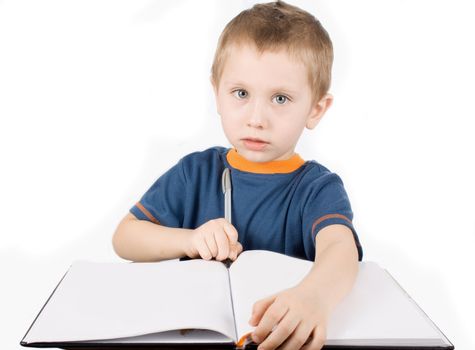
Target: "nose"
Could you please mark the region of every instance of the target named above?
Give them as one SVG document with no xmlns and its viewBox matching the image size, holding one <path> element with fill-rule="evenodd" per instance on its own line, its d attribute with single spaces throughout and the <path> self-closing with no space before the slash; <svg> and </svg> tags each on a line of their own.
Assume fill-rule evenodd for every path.
<svg viewBox="0 0 475 350">
<path fill-rule="evenodd" d="M 263 103 L 260 102 L 255 100 L 250 105 L 249 115 L 248 117 L 247 124 L 249 127 L 263 129 L 267 127 L 267 120 L 265 116 L 266 111 L 265 110 Z"/>
</svg>

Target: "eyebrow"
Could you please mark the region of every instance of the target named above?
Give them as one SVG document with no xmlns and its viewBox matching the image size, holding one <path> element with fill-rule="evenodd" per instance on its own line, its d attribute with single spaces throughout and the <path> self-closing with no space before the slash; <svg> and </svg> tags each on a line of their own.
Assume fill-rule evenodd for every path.
<svg viewBox="0 0 475 350">
<path fill-rule="evenodd" d="M 296 91 L 283 86 L 279 86 L 271 89 L 273 91 L 283 91 L 287 92 L 291 94 L 295 94 L 298 92 Z M 246 83 L 239 81 L 226 81 L 225 80 L 224 85 L 231 86 L 236 85 L 241 86 L 245 86 L 246 84 Z"/>
</svg>

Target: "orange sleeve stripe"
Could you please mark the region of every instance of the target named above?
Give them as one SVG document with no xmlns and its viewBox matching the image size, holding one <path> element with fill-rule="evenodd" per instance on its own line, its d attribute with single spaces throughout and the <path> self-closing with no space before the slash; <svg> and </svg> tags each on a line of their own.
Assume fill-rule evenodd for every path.
<svg viewBox="0 0 475 350">
<path fill-rule="evenodd" d="M 315 229 L 315 227 L 321 223 L 322 222 L 328 219 L 337 218 L 342 219 L 348 221 L 348 223 L 352 224 L 351 220 L 350 220 L 345 216 L 341 214 L 329 214 L 323 216 L 318 219 L 313 223 L 311 232 L 313 233 Z"/>
<path fill-rule="evenodd" d="M 136 205 L 143 213 L 149 220 L 156 224 L 160 224 L 160 223 L 145 207 L 139 202 L 137 202 Z"/>
</svg>

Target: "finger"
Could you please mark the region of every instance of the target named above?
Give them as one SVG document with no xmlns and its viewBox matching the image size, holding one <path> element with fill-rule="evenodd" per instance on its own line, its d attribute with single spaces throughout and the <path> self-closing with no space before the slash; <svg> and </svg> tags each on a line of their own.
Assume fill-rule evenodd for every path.
<svg viewBox="0 0 475 350">
<path fill-rule="evenodd" d="M 284 317 L 278 324 L 261 345 L 265 349 L 274 349 L 278 347 L 283 343 L 290 337 L 290 340 L 296 336 L 291 335 L 297 328 L 297 332 L 300 331 L 298 327 L 300 323 L 299 317 L 290 317 L 290 313 L 287 313 Z M 292 342 L 295 345 L 292 347 L 287 347 L 283 349 L 300 349 L 301 345 L 305 342 L 306 337 L 299 345 L 295 338 Z M 299 334 L 299 341 L 301 337 Z"/>
<path fill-rule="evenodd" d="M 226 259 L 229 255 L 230 248 L 229 241 L 226 234 L 222 231 L 219 231 L 214 234 L 214 236 L 217 246 L 218 253 L 217 254 L 216 259 L 220 261 Z"/>
<path fill-rule="evenodd" d="M 235 245 L 231 246 L 230 251 L 230 256 L 229 256 L 232 261 L 236 260 L 238 255 L 242 252 L 243 248 L 241 244 L 238 241 Z"/>
<path fill-rule="evenodd" d="M 308 344 L 306 344 L 300 349 L 303 350 L 319 350 L 324 346 L 326 339 L 326 328 L 322 325 L 320 325 L 316 327 L 312 333 L 313 334 L 311 338 L 309 340 Z"/>
<path fill-rule="evenodd" d="M 215 241 L 213 232 L 210 232 L 205 234 L 205 241 L 208 248 L 210 252 L 211 256 L 211 258 L 216 257 L 218 254 L 218 247 Z"/>
<path fill-rule="evenodd" d="M 274 302 L 267 309 L 253 333 L 253 339 L 257 342 L 261 342 L 268 337 L 269 333 L 276 327 L 286 314 L 289 310 L 287 305 L 281 304 Z"/>
<path fill-rule="evenodd" d="M 232 261 L 236 260 L 237 256 L 237 250 L 235 246 L 231 246 L 230 249 L 229 255 L 229 259 L 233 260 Z"/>
<path fill-rule="evenodd" d="M 241 254 L 243 250 L 243 247 L 240 242 L 237 242 L 237 255 Z"/>
<path fill-rule="evenodd" d="M 237 243 L 238 239 L 238 233 L 234 226 L 228 222 L 229 221 L 224 220 L 223 228 L 227 236 L 230 243 L 230 245 L 234 245 Z"/>
<path fill-rule="evenodd" d="M 242 245 L 238 242 L 236 245 L 232 246 L 231 247 L 230 252 L 230 256 L 229 256 L 232 261 L 236 260 L 237 258 L 241 253 L 243 249 Z"/>
<path fill-rule="evenodd" d="M 196 247 L 201 258 L 205 259 L 206 260 L 210 260 L 212 257 L 212 255 L 205 240 L 201 239 L 197 242 L 197 247 Z"/>
<path fill-rule="evenodd" d="M 269 306 L 273 303 L 276 296 L 277 295 L 272 295 L 268 297 L 258 301 L 253 305 L 252 314 L 249 323 L 252 326 L 257 326 L 262 316 Z"/>
<path fill-rule="evenodd" d="M 306 342 L 312 334 L 313 329 L 311 325 L 300 322 L 291 336 L 287 338 L 284 344 L 279 350 L 285 350 L 300 349 Z"/>
</svg>

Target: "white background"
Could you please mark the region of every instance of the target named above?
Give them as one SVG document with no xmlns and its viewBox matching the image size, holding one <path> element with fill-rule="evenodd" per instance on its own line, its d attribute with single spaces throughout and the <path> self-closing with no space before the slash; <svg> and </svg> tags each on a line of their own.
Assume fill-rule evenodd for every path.
<svg viewBox="0 0 475 350">
<path fill-rule="evenodd" d="M 217 116 L 209 78 L 211 63 L 219 34 L 229 20 L 254 2 L 246 1 L 18 1 L 0 1 L 0 329 L 2 348 L 19 349 L 18 343 L 64 272 L 73 260 L 119 261 L 112 250 L 111 237 L 118 222 L 156 179 L 186 153 L 216 145 L 228 146 Z M 474 349 L 475 186 L 473 85 L 475 80 L 474 11 L 470 1 L 326 1 L 292 1 L 318 17 L 329 32 L 334 43 L 335 55 L 332 89 L 336 101 L 316 130 L 304 133 L 297 150 L 304 159 L 315 159 L 343 177 L 355 214 L 354 222 L 364 247 L 366 260 L 372 260 L 387 268 L 459 349 Z"/>
</svg>

